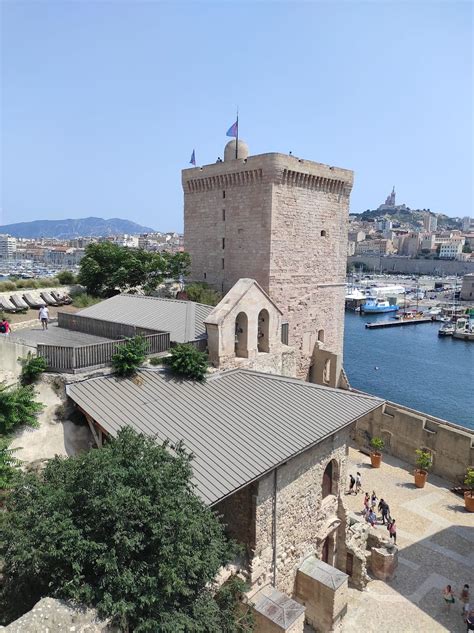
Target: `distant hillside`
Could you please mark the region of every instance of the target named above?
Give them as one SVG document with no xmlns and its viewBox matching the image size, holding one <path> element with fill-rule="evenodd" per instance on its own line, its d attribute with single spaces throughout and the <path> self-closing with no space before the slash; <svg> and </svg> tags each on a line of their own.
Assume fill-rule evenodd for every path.
<svg viewBox="0 0 474 633">
<path fill-rule="evenodd" d="M 121 234 L 137 234 L 151 232 L 155 231 L 152 228 L 143 226 L 131 221 L 117 218 L 108 219 L 89 217 L 90 218 L 57 220 L 39 220 L 0 226 L 0 233 L 6 233 L 18 238 L 39 238 L 43 237 L 48 238 L 69 239 L 79 237 L 100 237 Z"/>
<path fill-rule="evenodd" d="M 368 210 L 362 213 L 356 214 L 350 214 L 356 216 L 358 220 L 367 221 L 386 218 L 393 222 L 408 223 L 414 227 L 419 225 L 419 223 L 423 221 L 423 217 L 426 210 L 420 210 L 393 208 L 395 209 L 373 210 Z M 430 212 L 432 216 L 437 216 L 439 228 L 461 228 L 461 222 L 459 218 L 454 218 L 441 214 Z"/>
</svg>

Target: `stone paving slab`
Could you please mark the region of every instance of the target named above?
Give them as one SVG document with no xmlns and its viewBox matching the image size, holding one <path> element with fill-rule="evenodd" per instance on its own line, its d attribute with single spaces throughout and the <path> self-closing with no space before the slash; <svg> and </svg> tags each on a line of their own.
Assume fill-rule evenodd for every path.
<svg viewBox="0 0 474 633">
<path fill-rule="evenodd" d="M 393 581 L 372 580 L 363 592 L 351 588 L 347 615 L 342 626 L 343 633 L 373 631 L 379 633 L 422 633 L 448 631 L 452 633 L 464 633 L 466 628 L 461 615 L 461 605 L 458 600 L 446 614 L 442 591 L 448 583 L 452 585 L 457 597 L 465 582 L 470 585 L 474 603 L 474 514 L 465 512 L 462 498 L 450 492 L 450 483 L 430 474 L 425 488 L 417 489 L 413 482 L 413 466 L 385 454 L 381 469 L 371 469 L 369 456 L 350 448 L 347 473 L 361 472 L 363 492 L 375 490 L 379 500 L 382 496 L 390 505 L 391 513 L 398 525 L 399 565 Z M 345 506 L 360 515 L 363 503 L 363 494 L 344 496 Z M 381 524 L 374 528 L 378 531 L 386 530 Z"/>
</svg>

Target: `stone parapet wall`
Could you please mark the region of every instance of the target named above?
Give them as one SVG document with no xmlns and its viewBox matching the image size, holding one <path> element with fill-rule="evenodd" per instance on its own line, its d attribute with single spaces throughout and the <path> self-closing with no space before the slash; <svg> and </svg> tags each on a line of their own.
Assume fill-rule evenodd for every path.
<svg viewBox="0 0 474 633">
<path fill-rule="evenodd" d="M 361 449 L 369 450 L 370 437 L 381 437 L 385 443 L 385 452 L 415 465 L 415 449 L 426 449 L 432 453 L 433 461 L 431 472 L 457 484 L 462 483 L 468 466 L 474 466 L 474 431 L 395 403 L 387 402 L 379 408 L 358 420 L 354 428 L 353 438 Z"/>
<path fill-rule="evenodd" d="M 339 502 L 339 495 L 343 493 L 345 478 L 346 444 L 349 438 L 349 431 L 344 430 L 292 459 L 277 469 L 276 480 L 276 504 L 275 500 L 275 478 L 274 470 L 259 480 L 256 504 L 255 548 L 251 569 L 250 579 L 252 585 L 263 586 L 273 581 L 273 548 L 274 536 L 276 543 L 276 589 L 292 596 L 297 571 L 300 564 L 310 555 L 320 556 L 324 539 L 330 534 L 334 534 L 345 519 L 345 514 Z M 322 499 L 322 483 L 324 470 L 331 460 L 337 461 L 337 471 L 332 478 L 337 487 L 334 494 Z M 276 525 L 275 536 L 273 519 L 274 511 L 276 515 Z"/>
</svg>

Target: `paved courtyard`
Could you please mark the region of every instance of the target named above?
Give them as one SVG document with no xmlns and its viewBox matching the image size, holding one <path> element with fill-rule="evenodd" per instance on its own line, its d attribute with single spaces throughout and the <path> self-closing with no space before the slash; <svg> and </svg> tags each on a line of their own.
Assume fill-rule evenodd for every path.
<svg viewBox="0 0 474 633">
<path fill-rule="evenodd" d="M 450 492 L 449 483 L 431 474 L 424 489 L 416 489 L 413 482 L 413 467 L 395 458 L 385 455 L 381 469 L 372 469 L 369 457 L 351 448 L 349 454 L 348 473 L 360 472 L 362 476 L 362 490 L 371 493 L 374 489 L 378 498 L 382 497 L 389 503 L 392 516 L 398 525 L 397 542 L 399 549 L 399 565 L 393 581 L 372 580 L 363 592 L 351 588 L 348 610 L 342 629 L 344 633 L 357 632 L 397 633 L 450 631 L 454 633 L 467 631 L 461 615 L 461 606 L 458 600 L 451 608 L 451 613 L 446 613 L 441 590 L 450 583 L 457 597 L 465 582 L 471 587 L 471 603 L 474 603 L 474 513 L 466 513 L 462 498 Z M 360 514 L 363 506 L 363 494 L 344 496 L 347 507 Z M 388 535 L 385 527 L 378 525 L 376 530 Z"/>
</svg>

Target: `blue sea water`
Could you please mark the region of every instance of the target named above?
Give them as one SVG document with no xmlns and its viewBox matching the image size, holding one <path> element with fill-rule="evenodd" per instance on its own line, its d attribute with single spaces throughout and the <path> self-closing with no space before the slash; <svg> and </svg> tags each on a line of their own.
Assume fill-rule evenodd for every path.
<svg viewBox="0 0 474 633">
<path fill-rule="evenodd" d="M 474 430 L 474 343 L 438 336 L 439 322 L 381 329 L 365 329 L 365 322 L 390 319 L 390 315 L 362 316 L 352 312 L 345 312 L 344 366 L 350 382 L 353 387 L 464 426 Z"/>
</svg>

